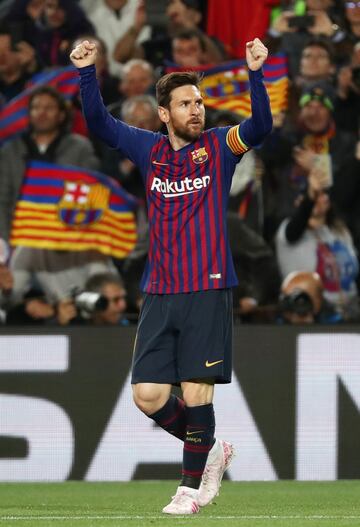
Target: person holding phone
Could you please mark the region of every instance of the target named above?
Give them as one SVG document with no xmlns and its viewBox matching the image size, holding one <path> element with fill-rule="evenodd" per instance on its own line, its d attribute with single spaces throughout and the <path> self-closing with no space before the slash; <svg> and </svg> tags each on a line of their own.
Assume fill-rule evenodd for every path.
<svg viewBox="0 0 360 527">
<path fill-rule="evenodd" d="M 336 213 L 334 208 L 329 190 L 329 182 L 327 173 L 321 168 L 315 166 L 309 173 L 307 190 L 293 215 L 283 221 L 278 230 L 276 237 L 276 250 L 280 271 L 283 278 L 293 271 L 317 272 L 322 280 L 324 287 L 324 298 L 333 305 L 343 321 L 358 321 L 360 314 L 358 292 L 356 282 L 359 271 L 359 264 L 351 235 L 345 224 Z"/>
<path fill-rule="evenodd" d="M 289 61 L 289 71 L 291 77 L 296 77 L 299 71 L 301 51 L 308 41 L 315 37 L 322 37 L 332 42 L 337 42 L 342 36 L 341 30 L 339 24 L 334 8 L 335 0 L 307 0 L 300 3 L 294 2 L 294 5 L 288 7 L 281 12 L 279 16 L 275 18 L 269 30 L 269 41 L 267 42 L 272 52 L 282 50 L 288 55 Z"/>
</svg>

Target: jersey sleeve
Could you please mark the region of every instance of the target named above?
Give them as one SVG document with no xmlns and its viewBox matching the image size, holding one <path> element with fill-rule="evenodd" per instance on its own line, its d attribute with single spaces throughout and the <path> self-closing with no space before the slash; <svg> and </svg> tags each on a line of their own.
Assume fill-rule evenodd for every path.
<svg viewBox="0 0 360 527">
<path fill-rule="evenodd" d="M 249 70 L 252 116 L 238 125 L 219 129 L 220 136 L 225 133 L 225 141 L 228 148 L 228 156 L 240 156 L 250 149 L 261 144 L 272 128 L 272 118 L 269 100 L 263 81 L 262 70 L 254 72 Z"/>
<path fill-rule="evenodd" d="M 246 144 L 244 140 L 241 138 L 240 131 L 240 125 L 236 125 L 228 129 L 226 136 L 226 143 L 230 150 L 233 155 L 238 156 L 243 154 L 251 148 L 250 146 Z"/>
<path fill-rule="evenodd" d="M 145 170 L 146 165 L 152 148 L 156 142 L 160 141 L 160 134 L 133 127 L 115 118 L 109 113 L 104 104 L 101 95 L 96 77 L 96 70 L 94 65 L 78 69 L 80 77 L 80 87 L 83 111 L 89 130 L 105 142 L 110 147 L 118 150 L 136 164 L 141 170 Z"/>
</svg>

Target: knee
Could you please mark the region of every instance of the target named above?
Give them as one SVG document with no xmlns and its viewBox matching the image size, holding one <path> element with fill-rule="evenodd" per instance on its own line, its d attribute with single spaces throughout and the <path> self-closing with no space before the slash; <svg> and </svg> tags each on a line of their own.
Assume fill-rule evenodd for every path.
<svg viewBox="0 0 360 527">
<path fill-rule="evenodd" d="M 147 383 L 141 383 L 139 384 L 133 385 L 133 399 L 136 405 L 141 411 L 147 415 L 151 415 L 157 411 L 165 405 L 170 395 L 170 390 L 164 389 L 159 385 L 155 385 Z"/>
<path fill-rule="evenodd" d="M 203 381 L 198 382 L 194 381 L 195 382 L 182 382 L 182 388 L 183 396 L 186 406 L 195 406 L 208 404 L 212 403 L 213 397 L 214 387 L 212 381 L 207 382 Z"/>
</svg>

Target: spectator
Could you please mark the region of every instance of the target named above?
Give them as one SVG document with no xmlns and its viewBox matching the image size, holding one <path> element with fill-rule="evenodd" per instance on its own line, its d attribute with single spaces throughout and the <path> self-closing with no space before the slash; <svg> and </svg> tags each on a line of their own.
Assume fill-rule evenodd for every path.
<svg viewBox="0 0 360 527">
<path fill-rule="evenodd" d="M 178 66 L 192 68 L 201 66 L 203 64 L 207 64 L 206 47 L 202 34 L 199 30 L 195 29 L 183 31 L 175 35 L 172 39 L 172 54 L 173 60 Z"/>
<path fill-rule="evenodd" d="M 260 152 L 265 165 L 265 173 L 264 182 L 267 201 L 267 207 L 266 211 L 267 219 L 276 228 L 280 221 L 293 213 L 294 202 L 298 195 L 306 189 L 308 176 L 311 170 L 319 163 L 327 173 L 329 182 L 333 179 L 335 186 L 340 185 L 345 173 L 347 178 L 356 178 L 357 164 L 355 157 L 356 139 L 350 134 L 336 128 L 333 115 L 334 103 L 334 91 L 328 83 L 319 82 L 305 89 L 299 101 L 300 108 L 299 119 L 293 132 L 275 127 L 273 133 L 265 142 Z M 334 199 L 338 200 L 335 192 Z"/>
<path fill-rule="evenodd" d="M 98 0 L 98 4 L 94 11 L 90 13 L 90 18 L 95 28 L 98 35 L 105 41 L 108 51 L 108 56 L 110 68 L 110 72 L 115 75 L 119 76 L 121 72 L 121 68 L 118 62 L 124 62 L 132 57 L 131 53 L 125 57 L 120 57 L 118 52 L 122 45 L 121 43 L 124 36 L 131 31 L 134 45 L 138 45 L 150 37 L 150 28 L 144 23 L 138 24 L 137 20 L 139 17 L 139 11 L 145 10 L 142 4 L 139 0 Z M 135 25 L 137 27 L 135 35 L 134 29 Z"/>
<path fill-rule="evenodd" d="M 329 41 L 323 38 L 317 37 L 309 40 L 302 50 L 301 54 L 299 75 L 296 80 L 296 85 L 304 88 L 310 84 L 316 82 L 323 81 L 331 83 L 333 82 L 336 66 L 335 68 L 334 49 Z"/>
<path fill-rule="evenodd" d="M 248 322 L 258 320 L 257 316 L 259 308 L 275 302 L 277 298 L 280 284 L 279 272 L 274 254 L 270 247 L 266 244 L 262 237 L 245 224 L 243 220 L 236 214 L 232 213 L 227 213 L 227 222 L 230 246 L 233 257 L 235 269 L 240 284 L 234 289 L 233 297 L 234 303 L 234 313 L 243 320 Z"/>
<path fill-rule="evenodd" d="M 0 92 L 5 102 L 15 97 L 20 94 L 31 77 L 37 71 L 38 67 L 34 48 L 29 43 L 22 40 L 15 42 L 13 40 L 13 34 L 10 27 L 4 23 L 0 23 Z"/>
<path fill-rule="evenodd" d="M 290 82 L 289 96 L 288 103 L 288 118 L 293 124 L 298 120 L 299 108 L 298 102 L 302 92 L 307 88 L 311 88 L 314 83 L 321 82 L 327 83 L 333 85 L 336 67 L 334 59 L 334 49 L 331 43 L 326 38 L 320 37 L 312 37 L 305 45 L 301 53 L 299 73 L 294 80 Z"/>
<path fill-rule="evenodd" d="M 334 306 L 343 320 L 357 320 L 359 316 L 359 302 L 356 284 L 359 266 L 350 233 L 343 222 L 336 215 L 327 190 L 329 182 L 326 173 L 315 166 L 310 172 L 308 178 L 308 189 L 294 214 L 280 225 L 276 238 L 277 255 L 281 273 L 283 278 L 295 270 L 318 273 L 324 283 L 324 298 Z"/>
<path fill-rule="evenodd" d="M 29 102 L 29 114 L 30 126 L 29 131 L 9 142 L 0 149 L 0 235 L 4 240 L 8 240 L 13 212 L 22 182 L 27 161 L 36 159 L 66 165 L 71 165 L 93 169 L 97 169 L 99 164 L 89 141 L 85 138 L 68 132 L 66 126 L 68 115 L 66 103 L 62 96 L 50 86 L 42 86 L 32 93 Z M 30 287 L 34 278 L 45 293 L 47 300 L 52 304 L 67 295 L 72 286 L 82 287 L 87 277 L 95 272 L 102 272 L 115 268 L 108 258 L 94 251 L 59 251 L 21 247 L 17 247 L 12 254 L 9 265 L 14 279 L 11 295 L 6 295 L 11 302 L 19 302 Z"/>
<path fill-rule="evenodd" d="M 337 45 L 337 51 L 339 62 L 347 62 L 349 57 L 352 54 L 354 45 L 360 41 L 360 6 L 358 1 L 353 1 L 341 0 L 344 10 L 344 23 L 343 27 L 345 31 L 344 37 Z"/>
<path fill-rule="evenodd" d="M 152 65 L 148 62 L 142 59 L 133 59 L 124 64 L 121 75 L 120 87 L 120 91 L 124 98 L 127 98 L 152 92 L 154 88 L 155 77 Z"/>
<path fill-rule="evenodd" d="M 6 315 L 6 325 L 43 325 L 53 321 L 56 312 L 54 306 L 47 301 L 44 294 L 41 290 L 31 288 L 27 293 L 25 293 L 23 301 L 9 308 Z"/>
<path fill-rule="evenodd" d="M 281 286 L 281 294 L 279 300 L 279 305 L 280 315 L 276 322 L 280 323 L 295 324 L 336 323 L 340 321 L 340 317 L 329 303 L 324 299 L 323 292 L 323 283 L 317 272 L 309 272 L 295 271 L 290 273 L 284 279 Z"/>
<path fill-rule="evenodd" d="M 39 26 L 39 22 L 42 16 L 45 5 L 45 0 L 14 0 L 11 5 L 9 11 L 4 19 L 6 23 L 10 25 L 16 33 L 20 40 L 28 42 L 33 48 L 36 48 L 38 38 Z"/>
<path fill-rule="evenodd" d="M 126 298 L 127 294 L 123 283 L 120 277 L 109 273 L 105 274 L 95 274 L 88 279 L 85 285 L 85 290 L 88 291 L 98 293 L 107 299 L 109 305 L 103 310 L 99 311 L 95 311 L 91 318 L 92 323 L 95 325 L 116 325 L 125 326 L 129 325 L 129 321 L 125 317 L 127 306 Z"/>
<path fill-rule="evenodd" d="M 342 129 L 354 134 L 358 138 L 360 138 L 360 50 L 360 40 L 354 47 L 350 58 L 350 62 L 341 66 L 338 72 L 337 79 L 337 95 L 335 113 L 335 119 L 338 126 Z"/>
<path fill-rule="evenodd" d="M 271 37 L 268 43 L 271 47 L 272 51 L 281 50 L 285 52 L 289 59 L 289 67 L 290 75 L 293 79 L 298 75 L 300 62 L 300 56 L 303 48 L 309 40 L 315 37 L 323 37 L 334 43 L 343 38 L 343 33 L 340 28 L 340 22 L 336 11 L 334 8 L 335 3 L 334 0 L 306 0 L 306 11 L 301 16 L 292 9 L 285 9 L 275 21 L 270 29 L 269 34 Z"/>
<path fill-rule="evenodd" d="M 138 36 L 147 22 L 146 14 L 144 7 L 140 4 L 134 23 L 119 41 L 114 52 L 115 59 L 120 62 L 124 62 L 133 57 L 143 57 L 156 67 L 163 67 L 164 61 L 173 59 L 171 52 L 171 38 L 182 31 L 195 29 L 201 32 L 205 48 L 203 63 L 217 63 L 223 61 L 225 56 L 223 48 L 216 42 L 201 31 L 200 27 L 203 16 L 199 1 L 197 0 L 169 0 L 166 7 L 167 26 L 162 30 L 158 28 L 153 28 L 151 38 L 139 44 L 138 40 Z"/>
<path fill-rule="evenodd" d="M 109 273 L 98 273 L 93 275 L 85 282 L 83 294 L 79 294 L 75 300 L 69 299 L 61 301 L 58 306 L 58 320 L 61 325 L 66 325 L 70 323 L 84 323 L 94 325 L 103 325 L 128 326 L 129 322 L 125 315 L 127 307 L 126 297 L 127 295 L 123 282 L 117 274 Z M 94 293 L 99 296 L 95 298 L 88 293 Z"/>
<path fill-rule="evenodd" d="M 45 0 L 45 6 L 42 21 L 42 27 L 39 36 L 37 50 L 42 61 L 46 66 L 67 65 L 69 62 L 69 50 L 72 42 L 78 37 L 83 34 L 95 34 L 94 28 L 77 2 L 70 0 Z"/>
</svg>

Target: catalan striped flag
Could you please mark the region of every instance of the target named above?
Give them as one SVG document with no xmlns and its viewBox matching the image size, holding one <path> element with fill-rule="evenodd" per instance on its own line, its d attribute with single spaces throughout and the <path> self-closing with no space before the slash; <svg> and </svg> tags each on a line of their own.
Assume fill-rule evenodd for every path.
<svg viewBox="0 0 360 527">
<path fill-rule="evenodd" d="M 39 73 L 33 76 L 27 87 L 23 92 L 3 106 L 0 112 L 0 144 L 10 139 L 19 133 L 23 132 L 27 128 L 29 120 L 28 113 L 28 109 L 29 97 L 32 92 L 41 85 L 50 85 L 54 87 L 63 94 L 66 99 L 71 99 L 79 93 L 79 79 L 77 71 L 73 66 L 66 67 Z"/>
<path fill-rule="evenodd" d="M 124 258 L 134 248 L 137 238 L 135 216 L 134 212 L 138 203 L 136 199 L 124 191 L 117 182 L 100 173 L 76 167 L 58 165 L 39 161 L 33 161 L 28 164 L 13 218 L 10 240 L 11 245 L 46 249 L 80 251 L 92 249 L 117 258 Z"/>
<path fill-rule="evenodd" d="M 201 88 L 204 98 L 204 102 L 206 106 L 220 110 L 227 110 L 238 114 L 244 117 L 249 117 L 251 114 L 251 104 L 249 86 L 248 69 L 245 60 L 235 60 L 237 61 L 226 62 L 214 67 L 190 68 L 191 69 L 203 72 L 204 76 L 201 82 Z M 288 75 L 287 60 L 284 54 L 275 54 L 268 58 L 263 67 L 264 77 L 264 82 L 269 95 L 272 113 L 276 114 L 287 109 L 288 97 Z M 178 67 L 174 64 L 168 63 L 166 70 L 168 73 L 174 71 L 184 71 L 189 69 Z"/>
</svg>

